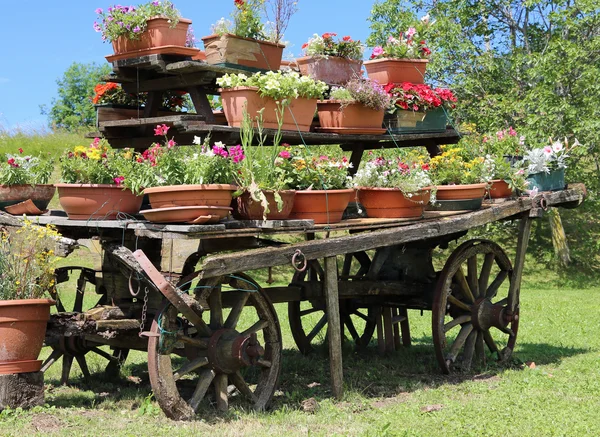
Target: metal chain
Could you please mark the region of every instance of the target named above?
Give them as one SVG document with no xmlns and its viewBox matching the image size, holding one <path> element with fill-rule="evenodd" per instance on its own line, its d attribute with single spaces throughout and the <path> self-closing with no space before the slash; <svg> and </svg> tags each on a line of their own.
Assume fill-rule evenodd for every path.
<svg viewBox="0 0 600 437">
<path fill-rule="evenodd" d="M 139 336 L 142 337 L 147 318 L 148 303 L 148 299 L 149 291 L 147 287 L 144 287 L 144 294 L 142 311 L 142 315 L 140 325 L 140 329 Z"/>
</svg>

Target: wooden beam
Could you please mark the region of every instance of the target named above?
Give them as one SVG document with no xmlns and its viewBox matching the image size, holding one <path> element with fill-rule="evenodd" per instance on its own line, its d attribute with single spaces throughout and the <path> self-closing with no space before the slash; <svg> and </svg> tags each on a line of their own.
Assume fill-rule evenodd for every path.
<svg viewBox="0 0 600 437">
<path fill-rule="evenodd" d="M 324 259 L 325 277 L 324 283 L 328 322 L 328 333 L 330 367 L 332 390 L 333 396 L 339 399 L 343 396 L 343 376 L 342 353 L 341 325 L 339 309 L 338 281 L 337 274 L 337 259 L 334 255 Z"/>
</svg>

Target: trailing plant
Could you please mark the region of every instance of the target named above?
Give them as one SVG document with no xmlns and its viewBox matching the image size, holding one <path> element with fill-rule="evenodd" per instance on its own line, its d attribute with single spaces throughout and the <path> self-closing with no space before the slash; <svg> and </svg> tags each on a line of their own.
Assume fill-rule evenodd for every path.
<svg viewBox="0 0 600 437">
<path fill-rule="evenodd" d="M 95 12 L 98 16 L 98 21 L 94 22 L 94 29 L 102 34 L 102 40 L 111 42 L 122 36 L 132 40 L 139 40 L 141 35 L 146 29 L 148 20 L 155 17 L 162 17 L 168 19 L 172 28 L 176 26 L 181 16 L 179 12 L 170 0 L 159 0 L 145 3 L 136 7 L 130 6 L 113 5 L 105 11 L 99 7 Z"/>
<path fill-rule="evenodd" d="M 425 188 L 430 187 L 432 183 L 429 172 L 429 165 L 425 163 L 405 163 L 399 158 L 387 159 L 383 157 L 379 157 L 364 162 L 352 179 L 352 184 L 354 187 L 377 188 L 396 188 L 402 191 L 405 196 L 409 198 Z"/>
<path fill-rule="evenodd" d="M 392 104 L 391 96 L 386 92 L 383 86 L 374 81 L 367 79 L 356 78 L 351 80 L 343 87 L 333 87 L 329 96 L 333 100 L 342 100 L 342 108 L 351 103 L 355 102 L 372 109 L 378 111 L 386 110 L 390 108 Z"/>
<path fill-rule="evenodd" d="M 333 39 L 338 35 L 335 33 L 325 33 L 320 36 L 316 34 L 301 46 L 305 55 L 308 56 L 322 57 L 326 58 L 330 56 L 350 59 L 355 60 L 362 60 L 363 52 L 364 48 L 359 40 L 353 40 L 349 35 L 337 40 Z"/>
<path fill-rule="evenodd" d="M 51 159 L 43 159 L 29 155 L 24 155 L 23 149 L 19 148 L 19 154 L 6 154 L 6 160 L 0 164 L 0 185 L 24 185 L 47 184 L 54 169 L 54 161 Z"/>
</svg>

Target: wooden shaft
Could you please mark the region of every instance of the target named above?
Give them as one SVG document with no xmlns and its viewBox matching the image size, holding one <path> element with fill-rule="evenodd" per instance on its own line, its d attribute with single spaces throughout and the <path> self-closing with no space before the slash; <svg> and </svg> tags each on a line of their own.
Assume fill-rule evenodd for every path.
<svg viewBox="0 0 600 437">
<path fill-rule="evenodd" d="M 341 325 L 339 309 L 339 303 L 337 269 L 337 258 L 335 256 L 325 258 L 324 262 L 325 270 L 325 292 L 328 320 L 328 332 L 329 350 L 332 391 L 335 398 L 341 398 L 343 394 L 343 381 L 342 350 Z"/>
</svg>

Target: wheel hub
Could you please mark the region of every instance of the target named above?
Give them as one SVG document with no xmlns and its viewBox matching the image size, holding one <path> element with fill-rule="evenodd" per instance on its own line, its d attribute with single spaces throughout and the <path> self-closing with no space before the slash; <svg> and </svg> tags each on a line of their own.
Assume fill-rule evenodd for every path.
<svg viewBox="0 0 600 437">
<path fill-rule="evenodd" d="M 76 356 L 83 356 L 95 346 L 89 344 L 83 337 L 75 336 L 64 336 L 59 339 L 58 345 L 58 349 L 65 354 Z"/>
<path fill-rule="evenodd" d="M 209 365 L 216 371 L 220 373 L 233 373 L 244 367 L 254 366 L 261 359 L 265 352 L 257 338 L 255 333 L 244 336 L 232 329 L 222 329 L 215 332 L 210 338 L 208 348 L 208 353 Z"/>
<path fill-rule="evenodd" d="M 476 300 L 471 309 L 472 321 L 474 328 L 480 330 L 489 330 L 490 327 L 495 327 L 503 331 L 511 321 L 512 321 L 519 316 L 517 315 L 510 316 L 508 309 L 505 305 L 493 304 L 488 298 L 481 298 Z"/>
</svg>

